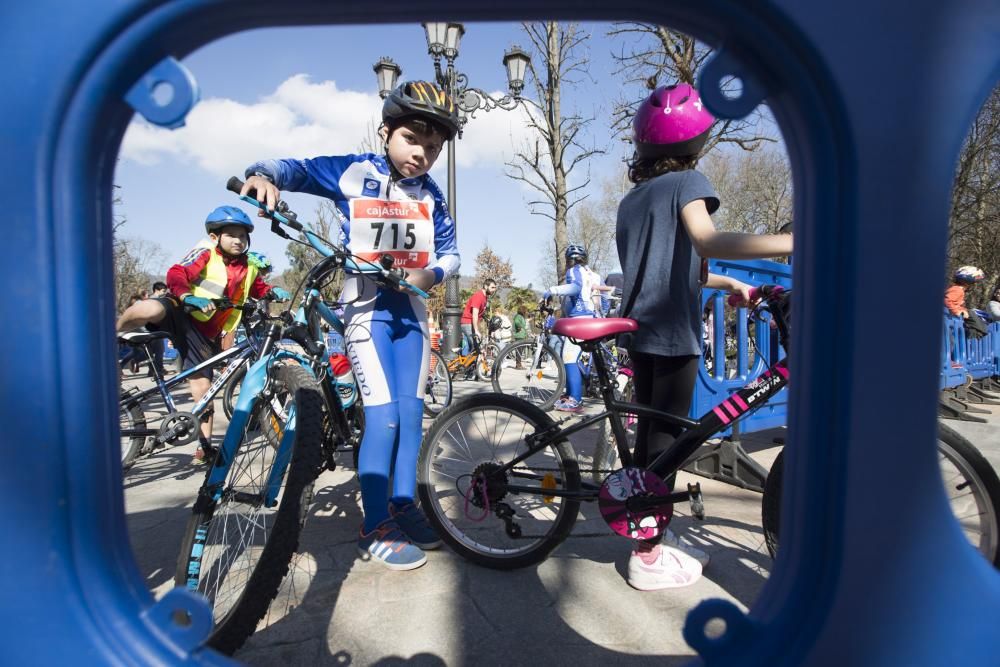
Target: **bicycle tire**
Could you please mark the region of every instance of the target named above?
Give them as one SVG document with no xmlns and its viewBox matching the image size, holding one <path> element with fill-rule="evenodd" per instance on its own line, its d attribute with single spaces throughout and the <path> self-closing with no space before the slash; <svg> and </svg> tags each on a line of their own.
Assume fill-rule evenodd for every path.
<svg viewBox="0 0 1000 667">
<path fill-rule="evenodd" d="M 120 431 L 146 430 L 145 414 L 140 404 L 123 402 L 120 405 Z M 122 469 L 124 473 L 131 468 L 145 444 L 146 437 L 135 435 L 121 435 Z"/>
<path fill-rule="evenodd" d="M 238 396 L 238 391 L 249 367 L 249 363 L 244 363 L 244 365 L 232 375 L 224 388 L 222 399 L 223 407 L 227 420 L 231 420 L 233 416 Z"/>
<path fill-rule="evenodd" d="M 520 568 L 541 562 L 568 536 L 577 518 L 580 500 L 544 495 L 541 489 L 560 489 L 569 492 L 579 492 L 581 481 L 575 453 L 566 438 L 559 440 L 521 462 L 513 475 L 489 473 L 488 468 L 511 458 L 523 448 L 525 434 L 556 428 L 555 422 L 539 408 L 523 400 L 501 394 L 484 393 L 458 401 L 438 416 L 421 445 L 417 469 L 418 490 L 423 510 L 441 538 L 455 551 L 472 562 L 489 568 L 505 570 Z M 506 486 L 511 476 L 522 486 L 535 486 L 540 492 L 507 493 Z M 488 490 L 484 495 L 471 490 L 472 474 L 480 470 Z M 510 528 L 498 514 L 505 507 L 513 512 L 512 525 L 516 525 L 521 534 L 509 532 Z M 476 432 L 490 440 L 479 454 L 475 453 Z M 524 423 L 520 430 L 511 426 L 512 419 Z M 494 530 L 501 532 L 496 541 L 486 533 Z M 470 515 L 470 505 L 474 512 L 483 516 L 477 518 Z M 500 424 L 503 413 L 509 417 L 505 424 Z"/>
<path fill-rule="evenodd" d="M 970 543 L 995 567 L 1000 568 L 1000 479 L 994 469 L 973 444 L 945 424 L 938 423 L 938 452 L 942 473 L 942 480 L 948 493 L 952 510 Z M 766 546 L 772 557 L 777 553 L 779 540 L 781 493 L 783 478 L 783 451 L 778 454 L 766 481 L 762 501 L 762 522 Z M 965 511 L 971 501 L 976 506 L 972 514 Z M 974 517 L 978 529 L 969 528 Z"/>
<path fill-rule="evenodd" d="M 483 345 L 476 356 L 475 376 L 477 380 L 484 382 L 491 380 L 492 370 L 499 355 L 500 349 L 496 343 L 491 341 Z"/>
<path fill-rule="evenodd" d="M 321 388 L 307 371 L 300 366 L 281 364 L 273 367 L 271 379 L 277 397 L 293 401 L 296 409 L 296 430 L 289 462 L 275 508 L 265 508 L 260 502 L 240 502 L 249 498 L 260 498 L 277 450 L 273 445 L 274 435 L 266 433 L 267 424 L 275 424 L 274 399 L 255 401 L 250 422 L 261 425 L 254 431 L 244 429 L 243 439 L 234 455 L 221 492 L 217 495 L 203 485 L 186 528 L 175 576 L 176 585 L 199 591 L 207 597 L 216 616 L 214 629 L 206 643 L 220 652 L 232 654 L 253 634 L 279 589 L 298 545 L 299 536 L 312 496 L 313 485 L 322 465 L 323 399 Z M 220 588 L 231 578 L 238 580 L 231 596 L 220 601 Z M 222 562 L 231 550 L 240 561 L 258 557 L 249 567 L 241 567 L 239 560 Z M 227 529 L 241 541 L 231 546 Z M 246 507 L 249 519 L 240 519 L 239 510 Z M 241 543 L 248 533 L 251 540 L 259 538 L 251 544 Z M 235 600 L 231 606 L 220 609 L 229 599 Z M 218 456 L 212 467 L 218 466 L 223 456 Z M 287 411 L 290 403 L 282 402 Z"/>
<path fill-rule="evenodd" d="M 453 390 L 451 374 L 448 369 L 447 363 L 438 351 L 431 349 L 429 363 L 427 384 L 425 390 L 423 410 L 427 416 L 435 417 L 451 404 Z"/>
<path fill-rule="evenodd" d="M 566 368 L 561 358 L 547 343 L 542 343 L 542 350 L 537 366 L 535 362 L 535 352 L 538 345 L 537 341 L 527 340 L 509 344 L 499 354 L 491 375 L 492 387 L 495 392 L 524 399 L 543 410 L 550 410 L 563 393 L 566 385 Z M 518 357 L 523 367 L 526 363 L 527 368 L 516 369 Z"/>
<path fill-rule="evenodd" d="M 347 421 L 350 428 L 351 428 L 350 443 L 352 447 L 352 457 L 354 469 L 358 471 L 358 465 L 360 450 L 365 428 L 365 418 L 363 406 L 360 400 L 356 400 L 354 404 L 346 410 Z"/>
</svg>

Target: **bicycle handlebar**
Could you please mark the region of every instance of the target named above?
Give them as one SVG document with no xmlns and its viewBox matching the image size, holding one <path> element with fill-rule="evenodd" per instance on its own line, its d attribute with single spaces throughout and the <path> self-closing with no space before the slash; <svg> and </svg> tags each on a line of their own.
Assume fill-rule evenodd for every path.
<svg viewBox="0 0 1000 667">
<path fill-rule="evenodd" d="M 783 287 L 779 285 L 766 284 L 758 287 L 751 288 L 750 293 L 750 302 L 756 302 L 762 299 L 770 299 L 778 296 L 785 292 Z M 727 300 L 728 304 L 735 307 L 745 305 L 742 295 L 738 293 L 732 293 Z"/>
<path fill-rule="evenodd" d="M 311 247 L 325 257 L 336 256 L 342 263 L 344 268 L 360 274 L 376 274 L 389 286 L 406 289 L 425 299 L 429 298 L 429 294 L 406 281 L 403 269 L 391 269 L 393 259 L 389 254 L 382 254 L 378 264 L 361 259 L 368 264 L 363 267 L 356 262 L 354 256 L 343 248 L 334 246 L 303 226 L 297 219 L 297 215 L 283 200 L 279 200 L 274 211 L 270 210 L 257 199 L 241 193 L 245 183 L 235 175 L 227 181 L 226 188 L 238 195 L 244 201 L 264 212 L 273 222 L 285 225 L 303 234 Z M 332 207 L 336 215 L 342 223 L 347 221 L 337 207 Z M 285 233 L 272 226 L 272 231 L 281 234 Z"/>
</svg>

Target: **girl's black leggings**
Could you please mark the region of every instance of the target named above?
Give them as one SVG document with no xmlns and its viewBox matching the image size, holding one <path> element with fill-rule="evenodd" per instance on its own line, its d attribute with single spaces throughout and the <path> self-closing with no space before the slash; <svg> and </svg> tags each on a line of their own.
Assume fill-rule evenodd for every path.
<svg viewBox="0 0 1000 667">
<path fill-rule="evenodd" d="M 701 357 L 697 355 L 687 356 L 666 356 L 630 351 L 633 364 L 635 395 L 636 402 L 679 416 L 688 416 Z M 670 446 L 682 431 L 682 427 L 656 420 L 639 418 L 637 426 L 635 461 L 638 466 L 645 466 Z M 673 488 L 672 479 L 668 483 Z"/>
</svg>

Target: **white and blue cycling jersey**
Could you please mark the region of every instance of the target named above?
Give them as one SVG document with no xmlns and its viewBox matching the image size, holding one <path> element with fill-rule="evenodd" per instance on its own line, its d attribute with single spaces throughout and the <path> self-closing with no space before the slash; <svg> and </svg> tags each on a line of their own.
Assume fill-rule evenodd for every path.
<svg viewBox="0 0 1000 667">
<path fill-rule="evenodd" d="M 550 293 L 562 297 L 563 317 L 595 317 L 594 296 L 601 293 L 595 288 L 601 286 L 601 279 L 599 275 L 584 265 L 577 264 L 567 270 L 564 284 L 554 288 Z"/>
<path fill-rule="evenodd" d="M 436 274 L 436 285 L 458 270 L 460 262 L 455 233 L 455 226 L 440 188 L 429 175 L 406 179 L 392 180 L 386 157 L 374 154 L 324 156 L 302 160 L 267 160 L 255 163 L 246 169 L 246 177 L 258 174 L 270 179 L 279 189 L 311 194 L 331 199 L 343 215 L 345 220 L 340 229 L 340 241 L 351 251 L 351 199 L 368 198 L 392 201 L 418 201 L 426 203 L 433 212 L 433 241 L 434 259 L 425 267 Z"/>
<path fill-rule="evenodd" d="M 340 301 L 344 302 L 345 343 L 364 406 L 366 425 L 358 461 L 367 533 L 388 516 L 387 500 L 399 507 L 413 501 L 416 479 L 416 461 L 422 434 L 422 407 L 429 365 L 429 347 L 425 305 L 419 297 L 378 286 L 360 275 L 347 275 Z M 438 185 L 428 176 L 394 180 L 385 156 L 366 154 L 260 161 L 246 169 L 247 177 L 257 174 L 271 180 L 278 189 L 307 193 L 331 199 L 343 215 L 339 241 L 352 253 L 375 261 L 383 252 L 392 255 L 398 267 L 431 269 L 438 284 L 458 270 L 460 264 L 454 223 Z"/>
</svg>

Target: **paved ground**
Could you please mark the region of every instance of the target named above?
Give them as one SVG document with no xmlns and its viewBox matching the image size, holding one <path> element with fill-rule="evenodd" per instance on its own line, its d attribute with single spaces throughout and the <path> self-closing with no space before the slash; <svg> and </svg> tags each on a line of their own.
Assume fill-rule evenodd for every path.
<svg viewBox="0 0 1000 667">
<path fill-rule="evenodd" d="M 629 542 L 612 534 L 591 506 L 585 505 L 571 537 L 542 565 L 504 573 L 474 566 L 446 549 L 429 553 L 429 563 L 417 571 L 398 573 L 356 559 L 355 543 L 361 517 L 355 472 L 346 466 L 322 475 L 293 569 L 268 617 L 236 656 L 250 665 L 392 665 L 609 664 L 673 664 L 693 654 L 680 635 L 686 612 L 704 598 L 725 598 L 747 609 L 768 576 L 770 564 L 760 530 L 760 494 L 700 478 L 706 502 L 706 521 L 690 519 L 687 506 L 680 507 L 673 526 L 713 556 L 702 580 L 690 588 L 652 593 L 635 592 L 624 581 Z M 153 591 L 160 593 L 170 588 L 180 536 L 205 468 L 190 465 L 194 444 L 163 451 L 138 463 L 124 481 L 131 539 L 139 565 Z M 996 467 L 1000 464 L 1000 408 L 992 408 L 989 424 L 948 422 L 978 445 Z M 779 450 L 772 441 L 780 430 L 747 437 L 743 445 L 766 468 Z M 594 440 L 584 431 L 573 443 L 579 454 L 587 456 Z M 486 385 L 457 382 L 456 395 L 471 392 Z"/>
</svg>

